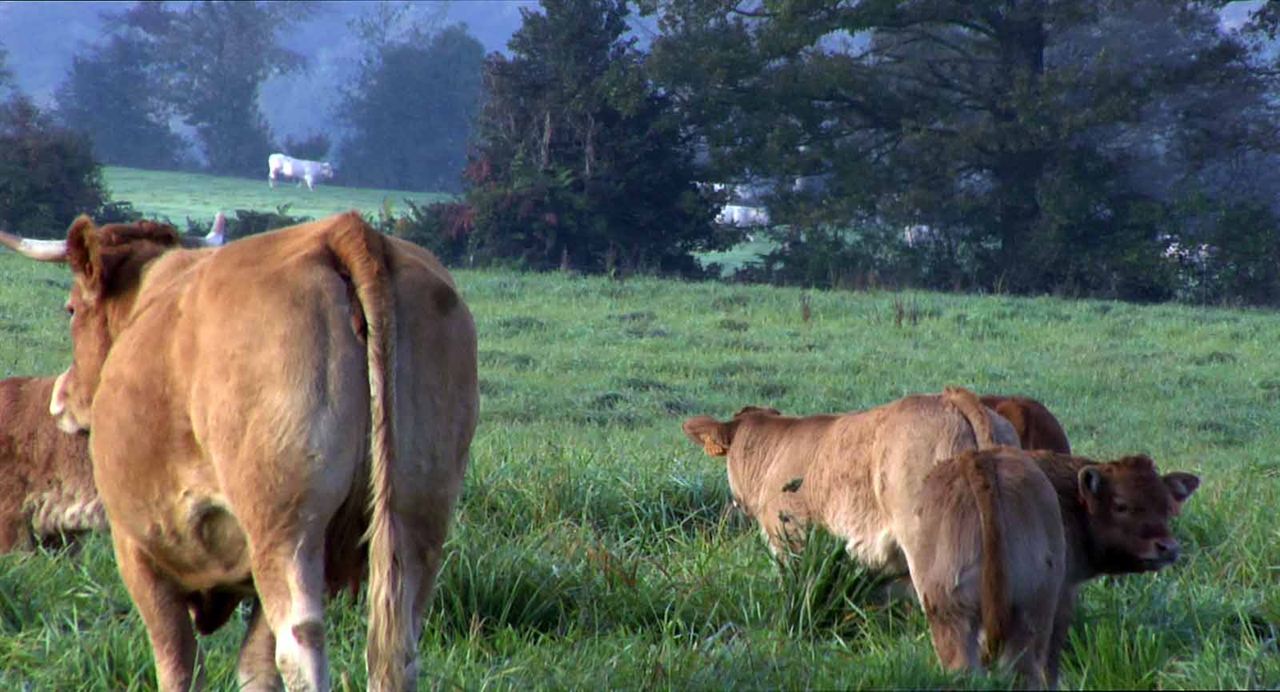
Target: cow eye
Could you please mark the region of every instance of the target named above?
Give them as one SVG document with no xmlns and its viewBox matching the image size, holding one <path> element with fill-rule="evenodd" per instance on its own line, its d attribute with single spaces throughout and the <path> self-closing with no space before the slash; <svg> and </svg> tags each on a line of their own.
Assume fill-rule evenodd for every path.
<svg viewBox="0 0 1280 692">
<path fill-rule="evenodd" d="M 75 312 L 75 307 L 71 303 L 67 303 L 64 307 L 69 316 L 74 316 Z"/>
<path fill-rule="evenodd" d="M 1117 502 L 1114 506 L 1114 510 L 1116 513 L 1123 514 L 1129 511 L 1129 506 L 1122 502 Z"/>
</svg>

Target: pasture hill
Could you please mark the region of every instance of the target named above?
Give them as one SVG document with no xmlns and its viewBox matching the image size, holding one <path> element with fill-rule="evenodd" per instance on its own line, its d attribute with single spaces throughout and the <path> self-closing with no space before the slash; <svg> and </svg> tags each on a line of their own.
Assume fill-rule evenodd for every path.
<svg viewBox="0 0 1280 692">
<path fill-rule="evenodd" d="M 991 687 L 1009 679 L 945 674 L 935 661 L 924 617 L 913 604 L 884 607 L 857 595 L 858 573 L 836 558 L 829 540 L 786 572 L 775 567 L 754 527 L 723 511 L 730 499 L 722 463 L 689 444 L 679 429 L 683 418 L 703 412 L 723 418 L 745 404 L 767 404 L 793 414 L 857 409 L 956 383 L 984 393 L 1028 394 L 1044 401 L 1061 420 L 1079 454 L 1104 459 L 1145 451 L 1164 469 L 1197 472 L 1205 483 L 1173 525 L 1185 555 L 1164 572 L 1097 581 L 1087 586 L 1064 660 L 1064 688 L 1276 688 L 1280 683 L 1276 638 L 1280 624 L 1280 539 L 1273 513 L 1280 504 L 1280 317 L 1271 312 L 909 292 L 811 292 L 809 321 L 802 320 L 801 290 L 646 279 L 627 280 L 466 270 L 455 273 L 479 329 L 482 411 L 459 515 L 421 645 L 421 685 L 468 688 L 718 688 Z M 0 689 L 147 689 L 153 684 L 152 658 L 142 625 L 115 571 L 108 539 L 96 535 L 77 556 L 43 553 L 0 557 Z M 0 253 L 0 376 L 50 374 L 66 366 L 69 341 L 62 305 L 69 286 L 67 270 Z M 291 189 L 268 190 L 265 181 L 218 181 L 181 199 L 161 178 L 115 197 L 179 220 L 269 199 L 259 210 L 272 210 Z M 337 687 L 358 689 L 363 678 L 364 609 L 344 595 L 329 604 L 327 640 Z M 244 626 L 239 617 L 203 643 L 211 690 L 233 688 L 236 651 Z M 376 212 L 380 193 L 324 187 L 298 196 L 348 195 L 342 205 Z"/>
</svg>

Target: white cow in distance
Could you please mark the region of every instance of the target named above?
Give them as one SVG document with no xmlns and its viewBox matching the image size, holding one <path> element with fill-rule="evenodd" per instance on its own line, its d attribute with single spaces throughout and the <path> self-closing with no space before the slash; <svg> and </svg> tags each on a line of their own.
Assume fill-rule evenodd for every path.
<svg viewBox="0 0 1280 692">
<path fill-rule="evenodd" d="M 269 171 L 269 186 L 274 187 L 278 175 L 298 180 L 306 183 L 309 189 L 313 190 L 315 181 L 319 179 L 330 179 L 335 174 L 330 163 L 294 158 L 281 153 L 273 153 L 268 157 Z"/>
</svg>

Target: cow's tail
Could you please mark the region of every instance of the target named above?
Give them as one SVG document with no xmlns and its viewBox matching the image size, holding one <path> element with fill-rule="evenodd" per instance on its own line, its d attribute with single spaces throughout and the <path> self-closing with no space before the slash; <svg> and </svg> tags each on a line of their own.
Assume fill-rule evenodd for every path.
<svg viewBox="0 0 1280 692">
<path fill-rule="evenodd" d="M 1010 629 L 1010 609 L 1004 551 L 1000 520 L 1000 496 L 998 476 L 995 466 L 998 461 L 992 455 L 974 454 L 965 459 L 964 472 L 976 503 L 980 522 L 982 553 L 981 561 L 980 610 L 985 639 L 984 662 L 988 664 L 995 660 Z"/>
<path fill-rule="evenodd" d="M 386 241 L 354 212 L 348 213 L 332 232 L 328 246 L 337 259 L 339 271 L 347 274 L 362 314 L 352 315 L 358 321 L 362 316 L 366 335 L 371 422 L 370 435 L 370 521 L 366 536 L 369 546 L 368 638 L 366 657 L 369 690 L 398 691 L 408 687 L 405 675 L 416 649 L 411 626 L 415 593 L 407 593 L 403 562 L 407 549 L 404 532 L 393 510 L 393 474 L 396 445 L 395 417 L 393 412 L 396 332 L 394 297 L 389 272 Z"/>
<path fill-rule="evenodd" d="M 986 449 L 997 446 L 992 422 L 987 409 L 976 395 L 968 389 L 957 387 L 946 387 L 943 396 L 946 401 L 956 407 L 970 424 L 976 439 L 978 449 Z"/>
</svg>

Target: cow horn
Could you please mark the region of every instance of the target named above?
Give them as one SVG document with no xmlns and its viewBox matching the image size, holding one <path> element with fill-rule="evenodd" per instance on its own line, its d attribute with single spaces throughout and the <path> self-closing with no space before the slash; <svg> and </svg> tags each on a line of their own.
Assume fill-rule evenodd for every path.
<svg viewBox="0 0 1280 692">
<path fill-rule="evenodd" d="M 225 216 L 222 212 L 218 212 L 215 217 L 211 230 L 205 236 L 198 238 L 188 238 L 184 240 L 184 244 L 193 247 L 218 247 L 224 244 L 226 239 L 225 235 L 226 221 Z"/>
<path fill-rule="evenodd" d="M 67 240 L 43 240 L 23 238 L 0 230 L 0 244 L 27 257 L 40 261 L 51 262 L 65 262 L 67 258 Z"/>
</svg>

